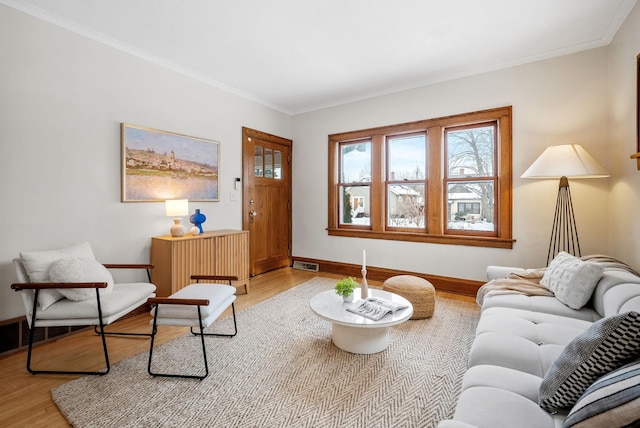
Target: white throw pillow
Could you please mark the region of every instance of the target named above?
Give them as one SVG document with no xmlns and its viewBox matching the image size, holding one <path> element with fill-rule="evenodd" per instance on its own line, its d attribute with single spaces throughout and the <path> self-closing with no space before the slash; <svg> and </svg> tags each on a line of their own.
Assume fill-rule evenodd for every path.
<svg viewBox="0 0 640 428">
<path fill-rule="evenodd" d="M 540 283 L 547 288 L 554 292 L 556 298 L 563 303 L 573 309 L 580 309 L 588 302 L 592 295 L 594 290 L 604 271 L 604 266 L 597 263 L 583 261 L 576 257 L 564 252 L 560 252 L 552 261 L 546 269 Z"/>
<path fill-rule="evenodd" d="M 57 261 L 52 264 L 49 270 L 49 276 L 52 282 L 106 282 L 108 287 L 100 290 L 101 295 L 113 291 L 114 281 L 109 271 L 101 264 L 95 260 L 91 259 L 76 257 L 68 257 Z M 96 296 L 94 288 L 61 288 L 57 290 L 68 299 L 76 301 L 88 300 Z"/>
<path fill-rule="evenodd" d="M 89 243 L 86 242 L 54 250 L 25 252 L 21 252 L 20 255 L 22 262 L 30 282 L 34 283 L 41 282 L 50 282 L 49 275 L 49 269 L 52 263 L 63 258 L 72 257 L 81 257 L 89 259 L 96 259 Z M 42 289 L 39 293 L 38 304 L 39 308 L 43 310 L 64 297 L 57 289 Z"/>
</svg>

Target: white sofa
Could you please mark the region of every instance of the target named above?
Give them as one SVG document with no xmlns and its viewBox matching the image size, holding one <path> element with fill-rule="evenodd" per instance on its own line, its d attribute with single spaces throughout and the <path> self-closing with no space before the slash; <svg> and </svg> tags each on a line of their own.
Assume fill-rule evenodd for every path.
<svg viewBox="0 0 640 428">
<path fill-rule="evenodd" d="M 571 309 L 553 296 L 532 296 L 517 294 L 504 294 L 487 297 L 483 302 L 475 339 L 470 352 L 467 371 L 463 377 L 462 388 L 453 419 L 440 422 L 437 428 L 497 428 L 501 427 L 536 428 L 555 428 L 562 427 L 571 409 L 563 409 L 552 412 L 543 409 L 539 404 L 540 386 L 549 369 L 572 341 L 596 324 L 603 324 L 606 320 L 598 321 L 604 318 L 633 311 L 640 312 L 640 278 L 625 270 L 607 268 L 598 282 L 589 302 L 579 310 Z M 511 272 L 526 273 L 525 269 L 491 266 L 487 270 L 488 280 L 505 277 Z M 640 397 L 634 402 L 636 422 L 640 421 Z M 606 419 L 608 428 L 617 426 Z"/>
</svg>

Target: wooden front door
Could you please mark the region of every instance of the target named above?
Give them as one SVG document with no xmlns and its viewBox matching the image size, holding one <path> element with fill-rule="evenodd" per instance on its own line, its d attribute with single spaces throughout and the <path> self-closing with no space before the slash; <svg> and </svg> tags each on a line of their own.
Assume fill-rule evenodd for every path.
<svg viewBox="0 0 640 428">
<path fill-rule="evenodd" d="M 291 155 L 292 141 L 286 139 L 247 128 L 243 128 L 243 229 L 249 231 L 250 247 L 250 274 L 254 275 L 291 265 L 291 235 L 292 225 L 291 202 Z"/>
</svg>

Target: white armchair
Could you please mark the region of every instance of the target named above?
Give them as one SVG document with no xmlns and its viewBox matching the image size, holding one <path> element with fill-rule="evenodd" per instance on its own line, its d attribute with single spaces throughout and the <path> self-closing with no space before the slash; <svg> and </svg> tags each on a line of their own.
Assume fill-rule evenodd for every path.
<svg viewBox="0 0 640 428">
<path fill-rule="evenodd" d="M 30 329 L 27 359 L 27 369 L 31 374 L 45 373 L 86 374 L 103 375 L 109 372 L 110 366 L 105 335 L 116 334 L 151 336 L 151 333 L 122 333 L 105 331 L 105 327 L 146 303 L 147 299 L 155 296 L 155 286 L 149 282 L 125 283 L 115 284 L 108 269 L 146 269 L 148 273 L 152 265 L 142 264 L 112 264 L 102 265 L 96 261 L 89 244 L 85 243 L 57 250 L 21 253 L 20 257 L 13 260 L 18 282 L 12 284 L 11 288 L 21 293 L 27 319 Z M 94 371 L 34 370 L 31 366 L 31 361 L 35 329 L 41 327 L 70 326 L 92 326 L 101 338 L 106 366 L 104 370 Z"/>
</svg>

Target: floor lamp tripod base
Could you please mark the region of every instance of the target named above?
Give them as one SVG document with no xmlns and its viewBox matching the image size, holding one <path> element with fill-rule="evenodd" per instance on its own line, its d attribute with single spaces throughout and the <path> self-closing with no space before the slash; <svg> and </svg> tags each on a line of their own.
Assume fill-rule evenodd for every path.
<svg viewBox="0 0 640 428">
<path fill-rule="evenodd" d="M 563 251 L 576 256 L 581 256 L 580 248 L 571 197 L 569 183 L 567 177 L 563 176 L 560 180 L 557 201 L 549 247 L 547 262 L 547 267 L 550 262 L 559 252 Z"/>
</svg>

